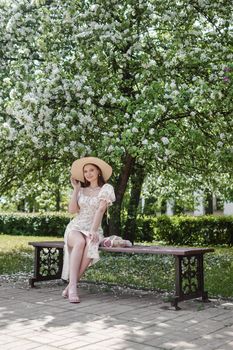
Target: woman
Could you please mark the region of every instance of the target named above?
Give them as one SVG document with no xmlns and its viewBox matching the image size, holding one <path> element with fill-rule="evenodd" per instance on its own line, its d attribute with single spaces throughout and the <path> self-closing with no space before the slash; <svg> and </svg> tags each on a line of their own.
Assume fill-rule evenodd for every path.
<svg viewBox="0 0 233 350">
<path fill-rule="evenodd" d="M 110 177 L 112 173 L 112 169 L 110 165 L 98 158 L 94 157 L 85 157 L 73 162 L 71 169 L 71 183 L 73 187 L 73 191 L 68 208 L 70 213 L 77 213 L 76 217 L 69 223 L 66 229 L 64 239 L 64 259 L 62 275 L 62 279 L 69 280 L 69 284 L 62 293 L 63 297 L 68 298 L 71 303 L 80 303 L 77 291 L 77 283 L 89 265 L 94 263 L 99 260 L 98 247 L 103 238 L 103 232 L 101 226 L 101 222 L 104 214 L 109 205 L 116 199 L 112 185 L 105 183 Z"/>
</svg>

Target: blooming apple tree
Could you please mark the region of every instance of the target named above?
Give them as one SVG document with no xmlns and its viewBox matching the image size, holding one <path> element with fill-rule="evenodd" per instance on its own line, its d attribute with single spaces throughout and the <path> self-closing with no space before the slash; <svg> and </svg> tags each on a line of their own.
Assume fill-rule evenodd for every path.
<svg viewBox="0 0 233 350">
<path fill-rule="evenodd" d="M 8 1 L 0 0 L 1 80 L 0 112 L 1 132 L 0 144 L 3 161 L 0 175 L 5 184 L 20 179 L 26 180 L 28 174 L 40 172 L 45 177 L 47 170 L 56 167 L 59 173 L 68 173 L 69 165 L 75 158 L 89 154 L 100 156 L 111 162 L 114 168 L 114 179 L 117 197 L 115 218 L 119 225 L 121 203 L 131 174 L 144 166 L 144 174 L 151 173 L 157 176 L 166 170 L 169 175 L 185 170 L 189 173 L 206 174 L 219 171 L 231 172 L 229 166 L 232 162 L 232 30 L 232 2 L 225 0 L 172 0 L 168 2 L 160 0 L 100 0 L 62 1 L 28 0 Z M 117 227 L 114 221 L 111 231 Z"/>
</svg>

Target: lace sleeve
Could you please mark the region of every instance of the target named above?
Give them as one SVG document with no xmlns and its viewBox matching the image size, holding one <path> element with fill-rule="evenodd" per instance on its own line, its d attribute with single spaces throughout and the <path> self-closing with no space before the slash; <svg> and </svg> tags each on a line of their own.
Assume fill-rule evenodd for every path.
<svg viewBox="0 0 233 350">
<path fill-rule="evenodd" d="M 112 205 L 112 203 L 116 200 L 114 190 L 112 185 L 108 184 L 104 184 L 100 191 L 98 195 L 98 197 L 100 200 L 104 200 L 106 201 L 108 206 Z"/>
</svg>

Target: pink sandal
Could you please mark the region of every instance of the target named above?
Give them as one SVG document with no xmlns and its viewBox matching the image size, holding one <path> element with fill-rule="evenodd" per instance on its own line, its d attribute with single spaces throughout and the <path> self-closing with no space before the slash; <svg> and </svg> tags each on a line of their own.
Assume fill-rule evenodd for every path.
<svg viewBox="0 0 233 350">
<path fill-rule="evenodd" d="M 63 298 L 68 298 L 69 302 L 72 303 L 80 303 L 80 300 L 78 296 L 76 286 L 75 289 L 74 287 L 72 292 L 71 293 L 69 289 L 71 289 L 73 288 L 69 288 L 69 284 L 63 291 L 62 294 Z"/>
<path fill-rule="evenodd" d="M 63 298 L 68 298 L 68 286 L 63 290 L 62 295 Z"/>
<path fill-rule="evenodd" d="M 68 298 L 70 303 L 80 303 L 80 300 L 77 294 L 78 293 L 73 292 L 75 293 L 70 293 L 68 294 Z"/>
</svg>

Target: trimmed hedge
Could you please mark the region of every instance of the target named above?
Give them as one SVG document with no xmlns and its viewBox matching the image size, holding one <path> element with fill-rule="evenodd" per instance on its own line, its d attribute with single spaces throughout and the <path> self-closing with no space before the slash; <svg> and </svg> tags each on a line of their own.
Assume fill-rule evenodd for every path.
<svg viewBox="0 0 233 350">
<path fill-rule="evenodd" d="M 135 241 L 138 242 L 144 242 L 142 241 L 148 242 L 152 242 L 154 239 L 155 241 L 155 229 L 157 220 L 156 218 L 152 218 L 148 216 L 144 215 L 140 215 L 137 219 L 136 224 Z"/>
<path fill-rule="evenodd" d="M 140 216 L 137 220 L 137 228 L 135 241 L 144 241 L 151 242 L 155 240 L 163 241 L 169 244 L 184 245 L 233 245 L 233 216 L 217 216 L 209 215 L 197 217 L 187 216 L 168 216 L 165 215 L 157 217 Z M 73 216 L 67 213 L 50 213 L 0 213 L 0 232 L 5 234 L 20 235 L 53 236 L 63 237 L 65 229 L 67 225 Z"/>
<path fill-rule="evenodd" d="M 66 226 L 72 218 L 72 216 L 68 214 L 62 213 L 0 213 L 0 232 L 5 234 L 20 235 L 50 236 L 54 236 L 63 237 Z"/>
<path fill-rule="evenodd" d="M 158 217 L 156 223 L 156 237 L 157 239 L 165 241 L 170 244 L 187 245 L 233 245 L 233 216 L 219 216 L 209 215 L 197 217 L 187 216 L 173 216 L 169 217 L 164 215 L 165 216 Z"/>
</svg>

